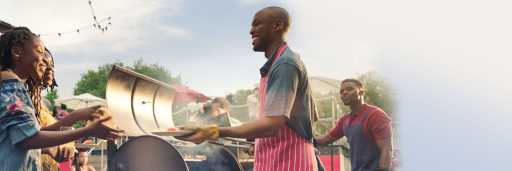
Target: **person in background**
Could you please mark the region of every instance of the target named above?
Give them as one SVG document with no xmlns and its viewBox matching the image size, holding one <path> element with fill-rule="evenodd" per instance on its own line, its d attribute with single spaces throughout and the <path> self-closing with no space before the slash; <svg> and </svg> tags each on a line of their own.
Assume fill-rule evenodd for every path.
<svg viewBox="0 0 512 171">
<path fill-rule="evenodd" d="M 56 106 L 54 116 L 55 114 L 55 117 L 59 120 L 64 118 L 69 115 L 68 109 L 67 106 L 68 105 L 62 104 L 60 106 Z"/>
<path fill-rule="evenodd" d="M 212 124 L 214 123 L 214 119 L 218 114 L 219 113 L 215 110 L 213 108 L 211 103 L 204 103 L 202 107 L 200 112 L 192 117 L 191 120 L 192 123 L 207 124 Z"/>
<path fill-rule="evenodd" d="M 46 69 L 46 65 L 44 61 L 45 55 L 45 48 L 43 42 L 33 33 L 27 27 L 16 27 L 0 35 L 0 142 L 0 170 L 12 171 L 27 170 L 37 171 L 41 170 L 41 165 L 40 160 L 42 148 L 46 148 L 64 144 L 83 137 L 92 136 L 109 140 L 113 140 L 122 135 L 122 131 L 113 129 L 106 126 L 102 123 L 111 119 L 111 117 L 96 118 L 89 126 L 73 130 L 61 131 L 51 131 L 41 130 L 37 117 L 37 111 L 32 100 L 29 95 L 26 85 L 28 80 L 42 80 Z M 96 110 L 85 109 L 81 113 L 92 113 Z"/>
<path fill-rule="evenodd" d="M 213 110 L 215 110 L 217 114 L 217 115 L 229 113 L 230 111 L 230 107 L 229 109 L 230 103 L 226 98 L 219 97 L 217 97 L 213 99 L 211 103 L 212 105 Z"/>
<path fill-rule="evenodd" d="M 378 107 L 364 103 L 364 94 L 365 90 L 363 85 L 359 80 L 353 79 L 346 79 L 341 82 L 340 97 L 344 104 L 350 107 L 351 112 L 339 119 L 335 127 L 326 135 L 315 138 L 316 144 L 321 145 L 329 144 L 345 136 L 349 142 L 350 148 L 350 156 L 352 171 L 386 171 L 390 170 L 391 166 L 393 149 L 392 144 L 392 134 L 391 119 L 383 110 Z"/>
<path fill-rule="evenodd" d="M 231 116 L 231 107 L 230 109 L 231 104 L 227 98 L 219 97 L 217 97 L 212 100 L 212 104 L 215 111 L 216 110 L 218 114 L 217 117 L 218 123 L 219 121 L 219 126 L 229 127 L 233 126 L 237 126 L 242 124 L 242 122 L 235 118 Z"/>
<path fill-rule="evenodd" d="M 80 169 L 80 171 L 96 171 L 96 170 L 93 166 L 89 165 L 89 154 L 88 150 L 84 149 L 80 149 L 79 151 L 78 160 L 78 165 Z M 76 163 L 73 164 L 75 164 L 71 169 L 71 171 L 75 171 L 76 169 Z"/>
<path fill-rule="evenodd" d="M 231 121 L 229 117 L 229 102 L 224 98 L 220 97 L 216 97 L 210 102 L 203 104 L 202 111 L 202 112 L 198 114 L 191 118 L 191 121 L 196 123 L 213 125 L 217 125 L 223 127 L 227 127 L 231 126 Z"/>
</svg>

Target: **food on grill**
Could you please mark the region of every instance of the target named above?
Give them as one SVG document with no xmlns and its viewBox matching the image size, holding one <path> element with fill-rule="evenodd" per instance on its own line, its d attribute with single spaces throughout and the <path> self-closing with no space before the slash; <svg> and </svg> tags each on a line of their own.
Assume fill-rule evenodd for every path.
<svg viewBox="0 0 512 171">
<path fill-rule="evenodd" d="M 93 144 L 93 141 L 90 139 L 88 139 L 84 141 L 83 144 Z"/>
<path fill-rule="evenodd" d="M 156 134 L 154 135 L 167 136 L 172 136 L 179 137 L 192 135 L 195 131 L 194 130 L 186 129 L 182 127 L 171 127 L 166 129 L 153 131 L 150 133 Z"/>
<path fill-rule="evenodd" d="M 189 154 L 185 154 L 182 156 L 185 161 L 202 161 L 207 160 L 207 156 L 205 155 L 197 155 Z"/>
<path fill-rule="evenodd" d="M 172 127 L 171 127 L 167 129 L 167 131 L 174 132 L 179 131 L 177 130 L 182 130 L 180 128 Z"/>
</svg>

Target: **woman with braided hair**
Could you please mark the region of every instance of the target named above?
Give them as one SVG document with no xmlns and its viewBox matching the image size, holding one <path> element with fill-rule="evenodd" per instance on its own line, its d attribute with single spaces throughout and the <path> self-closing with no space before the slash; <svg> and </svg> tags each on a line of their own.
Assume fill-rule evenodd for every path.
<svg viewBox="0 0 512 171">
<path fill-rule="evenodd" d="M 54 62 L 53 57 L 50 51 L 45 48 L 45 55 L 44 62 L 46 66 L 46 69 L 42 78 L 42 80 L 27 81 L 27 87 L 29 94 L 31 98 L 34 103 L 34 107 L 37 109 L 36 111 L 41 127 L 44 128 L 50 126 L 58 121 L 54 118 L 53 118 L 52 114 L 46 105 L 43 105 L 42 94 L 42 90 L 48 90 L 53 91 L 57 85 L 54 78 Z"/>
<path fill-rule="evenodd" d="M 49 126 L 54 124 L 58 121 L 52 116 L 52 114 L 46 105 L 42 105 L 42 91 L 49 88 L 52 92 L 57 85 L 54 76 L 54 63 L 53 56 L 49 50 L 45 47 L 45 57 L 43 61 L 46 65 L 46 69 L 42 78 L 42 80 L 27 81 L 27 87 L 30 96 L 34 104 L 38 118 L 39 124 L 41 125 L 41 129 L 45 130 Z M 59 171 L 59 163 L 57 162 L 62 162 L 72 160 L 72 159 L 76 150 L 73 142 L 71 142 L 55 147 L 42 149 L 42 154 L 41 158 L 42 168 L 45 171 Z"/>
<path fill-rule="evenodd" d="M 0 36 L 0 143 L 0 170 L 16 171 L 23 170 L 28 170 L 37 171 L 41 170 L 40 159 L 41 149 L 55 146 L 69 142 L 83 137 L 92 136 L 109 140 L 113 140 L 122 135 L 122 131 L 110 128 L 102 123 L 111 119 L 111 117 L 103 117 L 95 120 L 89 125 L 83 128 L 73 130 L 59 131 L 61 126 L 65 126 L 75 119 L 71 118 L 66 120 L 60 121 L 45 128 L 41 129 L 36 117 L 37 111 L 32 100 L 28 94 L 26 83 L 33 81 L 42 80 L 47 66 L 44 61 L 45 55 L 45 48 L 43 42 L 33 33 L 27 27 L 16 27 L 6 32 Z M 92 116 L 96 109 L 89 108 L 76 111 L 75 117 L 84 116 L 79 113 L 87 113 Z"/>
</svg>

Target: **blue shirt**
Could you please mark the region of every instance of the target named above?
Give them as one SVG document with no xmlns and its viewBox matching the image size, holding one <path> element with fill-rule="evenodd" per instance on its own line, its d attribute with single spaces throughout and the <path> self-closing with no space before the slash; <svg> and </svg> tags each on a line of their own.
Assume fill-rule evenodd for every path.
<svg viewBox="0 0 512 171">
<path fill-rule="evenodd" d="M 312 97 L 312 93 L 306 68 L 299 55 L 290 50 L 290 48 L 286 48 L 286 49 L 271 67 L 268 73 L 268 77 L 266 93 L 266 98 L 264 110 L 264 114 L 268 116 L 284 116 L 288 119 L 286 124 L 299 135 L 308 141 L 312 142 L 313 138 L 312 124 L 317 115 L 316 107 Z"/>
<path fill-rule="evenodd" d="M 41 149 L 26 150 L 19 148 L 16 144 L 35 135 L 39 131 L 40 127 L 34 114 L 35 112 L 32 102 L 23 83 L 18 80 L 12 79 L 0 81 L 0 171 L 36 171 L 41 170 L 40 159 Z"/>
</svg>

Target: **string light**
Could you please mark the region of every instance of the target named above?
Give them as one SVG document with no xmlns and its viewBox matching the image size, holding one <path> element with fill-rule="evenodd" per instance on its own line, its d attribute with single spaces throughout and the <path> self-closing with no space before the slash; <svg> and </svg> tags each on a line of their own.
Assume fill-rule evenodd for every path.
<svg viewBox="0 0 512 171">
<path fill-rule="evenodd" d="M 70 33 L 76 34 L 80 34 L 80 32 L 85 30 L 92 29 L 96 29 L 104 33 L 104 32 L 108 31 L 108 27 L 112 25 L 111 21 L 112 17 L 108 17 L 98 20 L 98 18 L 95 13 L 91 0 L 88 0 L 88 4 L 92 15 L 93 21 L 93 23 L 91 24 L 81 26 L 75 29 L 71 29 L 68 31 L 64 31 L 55 33 L 43 34 L 37 34 L 40 36 L 52 36 L 56 35 L 59 37 L 63 37 L 63 35 L 72 34 Z"/>
<path fill-rule="evenodd" d="M 108 25 L 112 25 L 111 24 L 110 20 L 107 25 L 103 26 L 102 27 L 102 22 L 100 22 L 97 20 L 97 16 L 96 15 L 93 7 L 92 2 L 91 0 L 88 0 L 89 7 L 91 11 L 92 17 L 93 15 L 93 20 L 98 29 L 102 31 L 103 32 L 107 31 Z M 108 17 L 108 19 L 109 21 L 111 17 Z"/>
<path fill-rule="evenodd" d="M 79 34 L 84 31 L 87 30 L 93 29 L 97 29 L 102 32 L 106 32 L 108 30 L 108 26 L 112 26 L 111 21 L 112 17 L 108 17 L 97 21 L 99 22 L 97 23 L 108 25 L 104 27 L 102 27 L 100 25 L 93 23 L 94 24 L 82 25 L 75 29 L 71 29 L 67 31 L 63 31 L 54 33 L 38 34 L 41 37 L 46 37 L 53 36 L 64 37 L 65 35 L 72 34 Z"/>
</svg>

